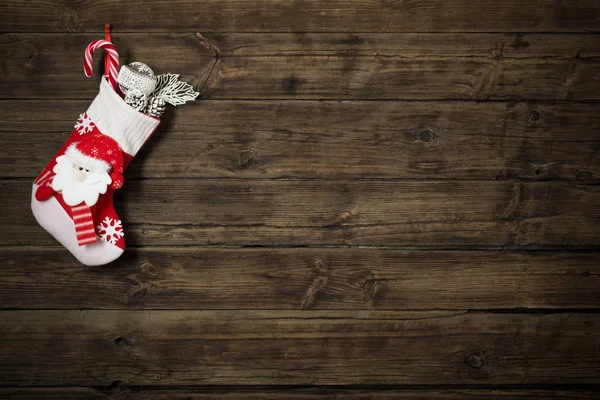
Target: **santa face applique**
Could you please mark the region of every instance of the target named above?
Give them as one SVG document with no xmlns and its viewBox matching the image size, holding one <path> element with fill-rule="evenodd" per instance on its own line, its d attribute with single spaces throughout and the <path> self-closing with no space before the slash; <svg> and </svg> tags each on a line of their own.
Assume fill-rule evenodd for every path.
<svg viewBox="0 0 600 400">
<path fill-rule="evenodd" d="M 83 201 L 89 208 L 95 205 L 100 195 L 106 193 L 107 187 L 111 183 L 111 179 L 107 171 L 103 170 L 90 170 L 76 164 L 64 155 L 56 158 L 56 165 L 53 170 L 55 174 L 52 184 L 52 189 L 61 194 L 66 204 L 73 206 L 80 205 Z"/>
<path fill-rule="evenodd" d="M 123 157 L 118 145 L 113 139 L 104 135 L 93 134 L 69 146 L 63 155 L 56 158 L 56 164 L 53 169 L 55 175 L 52 182 L 52 189 L 61 194 L 66 204 L 70 206 L 76 206 L 84 202 L 89 208 L 95 205 L 100 195 L 105 194 L 109 185 L 115 182 L 119 184 L 122 180 L 122 173 Z"/>
</svg>

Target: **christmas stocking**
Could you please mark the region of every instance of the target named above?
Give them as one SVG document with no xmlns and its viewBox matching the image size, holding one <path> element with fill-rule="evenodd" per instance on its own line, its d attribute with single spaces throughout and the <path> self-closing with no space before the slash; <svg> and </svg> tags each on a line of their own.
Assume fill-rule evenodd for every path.
<svg viewBox="0 0 600 400">
<path fill-rule="evenodd" d="M 91 76 L 91 53 L 102 46 L 113 63 L 109 66 L 110 74 L 101 80 L 99 93 L 85 113 L 81 114 L 75 128 L 65 143 L 33 183 L 31 205 L 33 214 L 40 225 L 53 236 L 81 262 L 86 265 L 102 265 L 117 259 L 125 250 L 125 234 L 122 223 L 113 206 L 113 193 L 124 184 L 123 172 L 144 143 L 149 139 L 160 123 L 159 116 L 165 108 L 165 102 L 176 105 L 195 98 L 198 94 L 186 83 L 177 81 L 178 76 L 172 74 L 156 77 L 144 63 L 133 63 L 120 69 L 123 79 L 117 74 L 118 56 L 112 44 L 106 41 L 94 41 L 86 50 L 86 75 Z M 121 98 L 120 92 L 126 94 L 125 99 Z"/>
<path fill-rule="evenodd" d="M 125 234 L 121 222 L 113 206 L 113 194 L 124 182 L 122 173 L 135 155 L 159 125 L 160 119 L 139 112 L 129 106 L 111 86 L 103 77 L 99 93 L 87 111 L 83 113 L 67 141 L 34 182 L 32 196 L 32 211 L 39 224 L 51 234 L 81 262 L 87 265 L 102 265 L 117 259 L 125 250 Z"/>
</svg>

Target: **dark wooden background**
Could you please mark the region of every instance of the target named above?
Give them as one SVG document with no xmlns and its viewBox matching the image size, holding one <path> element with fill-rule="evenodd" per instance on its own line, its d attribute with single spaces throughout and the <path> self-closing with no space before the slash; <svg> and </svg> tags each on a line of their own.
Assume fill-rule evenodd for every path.
<svg viewBox="0 0 600 400">
<path fill-rule="evenodd" d="M 600 387 L 600 5 L 597 0 L 435 0 L 75 1 L 7 0 L 0 3 L 0 150 L 0 398 L 23 399 L 371 399 L 592 398 Z M 202 93 L 199 102 L 169 110 L 160 129 L 126 171 L 126 184 L 116 197 L 129 248 L 121 259 L 107 267 L 83 268 L 36 223 L 29 210 L 31 181 L 60 146 L 97 91 L 99 75 L 86 80 L 81 66 L 86 43 L 103 37 L 103 23 L 113 23 L 113 37 L 124 62 L 145 61 L 158 73 L 178 72 Z"/>
</svg>

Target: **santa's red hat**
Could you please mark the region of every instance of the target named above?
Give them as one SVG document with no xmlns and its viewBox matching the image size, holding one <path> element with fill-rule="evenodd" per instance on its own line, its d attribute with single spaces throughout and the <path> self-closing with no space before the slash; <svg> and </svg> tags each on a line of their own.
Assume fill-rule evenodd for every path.
<svg viewBox="0 0 600 400">
<path fill-rule="evenodd" d="M 120 188 L 124 184 L 123 171 L 124 163 L 122 150 L 116 141 L 110 137 L 102 134 L 89 134 L 80 141 L 73 144 L 68 147 L 65 154 L 69 160 L 78 165 L 92 171 L 103 171 L 108 173 L 112 180 L 110 187 L 114 189 Z"/>
</svg>

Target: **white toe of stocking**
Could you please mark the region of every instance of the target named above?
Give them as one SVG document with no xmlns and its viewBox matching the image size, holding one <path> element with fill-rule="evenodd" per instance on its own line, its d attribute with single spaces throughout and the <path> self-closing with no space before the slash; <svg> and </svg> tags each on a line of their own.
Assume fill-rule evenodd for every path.
<svg viewBox="0 0 600 400">
<path fill-rule="evenodd" d="M 72 220 L 56 199 L 52 196 L 46 200 L 40 202 L 35 197 L 35 192 L 39 186 L 34 183 L 32 193 L 31 208 L 37 222 L 77 258 L 82 263 L 89 266 L 102 265 L 109 263 L 117 259 L 123 253 L 122 249 L 105 241 L 98 238 L 97 242 L 83 246 L 79 246 L 77 242 L 75 228 Z"/>
</svg>

